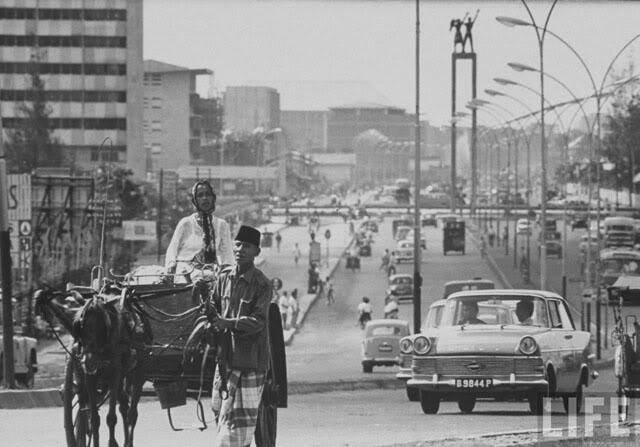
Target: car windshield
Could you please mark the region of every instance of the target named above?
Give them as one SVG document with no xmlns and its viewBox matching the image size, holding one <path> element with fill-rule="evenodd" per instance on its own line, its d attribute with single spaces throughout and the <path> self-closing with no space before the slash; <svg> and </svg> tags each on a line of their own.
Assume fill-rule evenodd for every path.
<svg viewBox="0 0 640 447">
<path fill-rule="evenodd" d="M 618 273 L 633 274 L 640 274 L 639 267 L 639 261 L 631 259 L 607 259 L 602 261 L 601 260 L 602 270 L 605 274 L 614 274 Z"/>
<path fill-rule="evenodd" d="M 408 285 L 412 284 L 413 281 L 411 277 L 399 277 L 401 278 L 396 278 L 393 280 L 393 284 L 404 285 Z"/>
<path fill-rule="evenodd" d="M 493 324 L 508 324 L 529 325 L 549 327 L 549 319 L 545 301 L 539 297 L 523 295 L 511 296 L 466 296 L 447 299 L 441 323 L 441 326 Z"/>
<path fill-rule="evenodd" d="M 444 296 L 445 298 L 454 293 L 459 291 L 491 289 L 495 288 L 492 282 L 485 281 L 483 282 L 470 282 L 466 283 L 464 282 L 449 284 L 445 284 L 445 289 Z"/>
<path fill-rule="evenodd" d="M 387 326 L 374 326 L 370 328 L 369 333 L 370 336 L 393 336 L 406 335 L 407 331 L 403 330 L 400 326 L 392 325 Z"/>
</svg>

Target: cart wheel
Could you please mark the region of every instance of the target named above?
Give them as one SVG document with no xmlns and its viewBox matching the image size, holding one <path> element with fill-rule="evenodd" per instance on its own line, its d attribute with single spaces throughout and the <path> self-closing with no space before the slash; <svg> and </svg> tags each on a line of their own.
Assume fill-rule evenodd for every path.
<svg viewBox="0 0 640 447">
<path fill-rule="evenodd" d="M 83 385 L 83 374 L 81 368 L 73 358 L 69 357 L 66 365 L 64 386 L 63 390 L 64 422 L 67 443 L 67 447 L 85 447 L 91 444 L 90 416 L 87 407 L 88 400 Z"/>
</svg>

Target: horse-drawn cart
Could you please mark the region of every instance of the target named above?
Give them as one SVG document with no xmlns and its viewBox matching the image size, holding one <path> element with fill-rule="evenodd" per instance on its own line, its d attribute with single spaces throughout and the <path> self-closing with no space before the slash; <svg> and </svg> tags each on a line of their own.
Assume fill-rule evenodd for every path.
<svg viewBox="0 0 640 447">
<path fill-rule="evenodd" d="M 119 404 L 125 430 L 125 446 L 133 446 L 133 432 L 137 418 L 137 406 L 144 382 L 152 382 L 162 408 L 166 409 L 171 427 L 176 431 L 171 416 L 171 408 L 186 404 L 188 394 L 195 397 L 199 430 L 208 428 L 201 398 L 211 390 L 216 363 L 223 360 L 215 346 L 210 346 L 212 336 L 196 332 L 199 323 L 210 317 L 205 315 L 208 298 L 214 279 L 204 282 L 178 284 L 159 282 L 152 284 L 136 284 L 141 278 L 129 274 L 126 279 L 107 280 L 100 291 L 85 287 L 75 287 L 65 293 L 51 290 L 39 291 L 36 299 L 39 310 L 50 323 L 54 315 L 73 336 L 73 341 L 67 348 L 67 363 L 62 391 L 67 447 L 99 446 L 99 407 L 109 400 L 107 420 L 110 440 L 114 439 L 115 405 Z M 272 304 L 268 315 L 271 360 L 260 406 L 256 436 L 256 446 L 275 446 L 277 409 L 287 406 L 286 367 L 283 335 L 278 307 Z"/>
</svg>

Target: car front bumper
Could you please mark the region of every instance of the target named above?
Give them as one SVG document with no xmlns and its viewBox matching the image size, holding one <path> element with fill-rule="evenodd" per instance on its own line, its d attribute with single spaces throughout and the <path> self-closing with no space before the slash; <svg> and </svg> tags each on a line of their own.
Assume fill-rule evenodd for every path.
<svg viewBox="0 0 640 447">
<path fill-rule="evenodd" d="M 486 375 L 493 380 L 493 385 L 488 388 L 457 388 L 455 383 L 457 378 L 472 379 L 479 378 L 474 376 L 462 376 L 454 378 L 450 376 L 441 379 L 437 373 L 432 376 L 421 376 L 412 378 L 407 381 L 407 386 L 418 388 L 425 391 L 430 391 L 445 394 L 466 394 L 487 396 L 504 395 L 525 395 L 531 393 L 546 393 L 548 390 L 548 381 L 542 376 L 533 378 L 517 378 L 515 374 L 511 374 L 508 376 L 496 376 Z"/>
</svg>

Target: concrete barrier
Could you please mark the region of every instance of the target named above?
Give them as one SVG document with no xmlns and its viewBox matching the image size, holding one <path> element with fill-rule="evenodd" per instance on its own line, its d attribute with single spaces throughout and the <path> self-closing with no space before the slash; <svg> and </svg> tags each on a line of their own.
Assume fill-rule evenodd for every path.
<svg viewBox="0 0 640 447">
<path fill-rule="evenodd" d="M 59 389 L 51 388 L 50 389 L 32 390 L 4 390 L 0 391 L 0 409 L 21 409 L 30 408 L 53 407 L 60 407 L 63 403 Z"/>
</svg>

